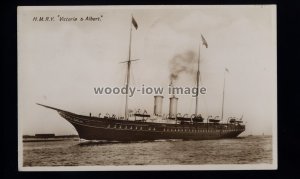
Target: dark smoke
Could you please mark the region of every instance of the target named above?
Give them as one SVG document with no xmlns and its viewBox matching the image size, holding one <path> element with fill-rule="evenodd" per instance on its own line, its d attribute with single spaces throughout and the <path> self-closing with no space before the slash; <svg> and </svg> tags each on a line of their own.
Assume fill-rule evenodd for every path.
<svg viewBox="0 0 300 179">
<path fill-rule="evenodd" d="M 180 74 L 184 73 L 192 75 L 196 75 L 197 70 L 198 69 L 194 67 L 197 66 L 197 59 L 196 54 L 192 51 L 187 51 L 186 53 L 180 54 L 175 55 L 171 60 L 169 64 L 170 72 L 170 80 L 172 85 L 176 80 L 177 80 L 180 75 Z"/>
</svg>

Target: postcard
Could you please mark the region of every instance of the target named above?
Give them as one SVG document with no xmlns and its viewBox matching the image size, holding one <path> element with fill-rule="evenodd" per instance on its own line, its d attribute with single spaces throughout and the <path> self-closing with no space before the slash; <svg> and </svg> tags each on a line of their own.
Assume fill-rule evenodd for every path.
<svg viewBox="0 0 300 179">
<path fill-rule="evenodd" d="M 146 170 L 240 170 L 277 169 L 277 76 L 276 5 L 196 5 L 192 6 L 180 5 L 158 5 L 156 6 L 19 6 L 17 10 L 18 34 L 18 160 L 20 171 L 77 171 Z"/>
</svg>

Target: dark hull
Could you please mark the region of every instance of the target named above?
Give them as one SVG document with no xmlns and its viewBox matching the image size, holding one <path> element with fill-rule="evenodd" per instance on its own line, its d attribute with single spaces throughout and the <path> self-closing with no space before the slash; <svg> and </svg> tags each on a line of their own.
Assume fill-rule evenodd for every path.
<svg viewBox="0 0 300 179">
<path fill-rule="evenodd" d="M 223 139 L 221 138 L 234 138 L 238 136 L 243 131 L 222 131 L 212 130 L 208 132 L 207 130 L 200 130 L 196 132 L 185 132 L 181 131 L 175 132 L 176 131 L 171 132 L 159 131 L 135 130 L 128 129 L 110 128 L 97 128 L 86 126 L 79 125 L 71 122 L 76 129 L 78 133 L 80 138 L 88 140 L 98 140 L 121 141 L 137 141 L 148 140 L 171 139 L 195 140 Z"/>
<path fill-rule="evenodd" d="M 238 124 L 217 124 L 209 123 L 187 124 L 175 124 L 157 123 L 143 122 L 124 120 L 120 120 L 113 118 L 102 118 L 79 115 L 51 107 L 45 106 L 46 107 L 57 110 L 61 116 L 71 123 L 74 126 L 78 133 L 80 138 L 88 140 L 98 140 L 121 141 L 137 141 L 148 140 L 171 139 L 196 140 L 221 139 L 226 138 L 234 138 L 236 137 L 245 130 L 245 126 Z"/>
</svg>

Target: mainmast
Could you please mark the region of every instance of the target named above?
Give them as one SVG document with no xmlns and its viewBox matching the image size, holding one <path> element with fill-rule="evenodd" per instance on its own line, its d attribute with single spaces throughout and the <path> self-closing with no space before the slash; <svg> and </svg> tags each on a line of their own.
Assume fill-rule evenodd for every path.
<svg viewBox="0 0 300 179">
<path fill-rule="evenodd" d="M 197 85 L 196 99 L 195 114 L 197 117 L 198 109 L 198 102 L 199 94 L 198 96 L 199 91 L 199 87 L 200 73 L 200 46 L 201 46 L 199 43 L 198 58 L 198 65 L 197 76 L 196 87 Z"/>
<path fill-rule="evenodd" d="M 201 43 L 199 44 L 198 55 L 198 63 L 197 78 L 197 83 L 196 81 L 197 88 L 196 99 L 195 112 L 196 117 L 198 113 L 198 103 L 199 93 L 199 89 L 200 73 L 200 53 Z M 202 43 L 207 49 L 208 47 L 208 46 L 207 42 L 201 33 L 201 37 Z"/>
</svg>

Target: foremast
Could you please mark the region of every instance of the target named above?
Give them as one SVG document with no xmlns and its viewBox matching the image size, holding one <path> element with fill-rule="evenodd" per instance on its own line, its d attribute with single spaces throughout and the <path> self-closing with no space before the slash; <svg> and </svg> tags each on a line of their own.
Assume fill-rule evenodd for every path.
<svg viewBox="0 0 300 179">
<path fill-rule="evenodd" d="M 130 74 L 131 62 L 134 61 L 138 60 L 139 59 L 131 60 L 131 50 L 132 34 L 132 26 L 134 26 L 136 30 L 138 27 L 137 23 L 132 15 L 131 16 L 130 30 L 129 43 L 129 51 L 128 60 L 123 63 L 127 63 L 127 69 L 126 82 L 125 86 L 126 84 L 126 91 L 125 108 L 125 120 L 128 120 L 128 95 L 130 80 Z"/>
</svg>

